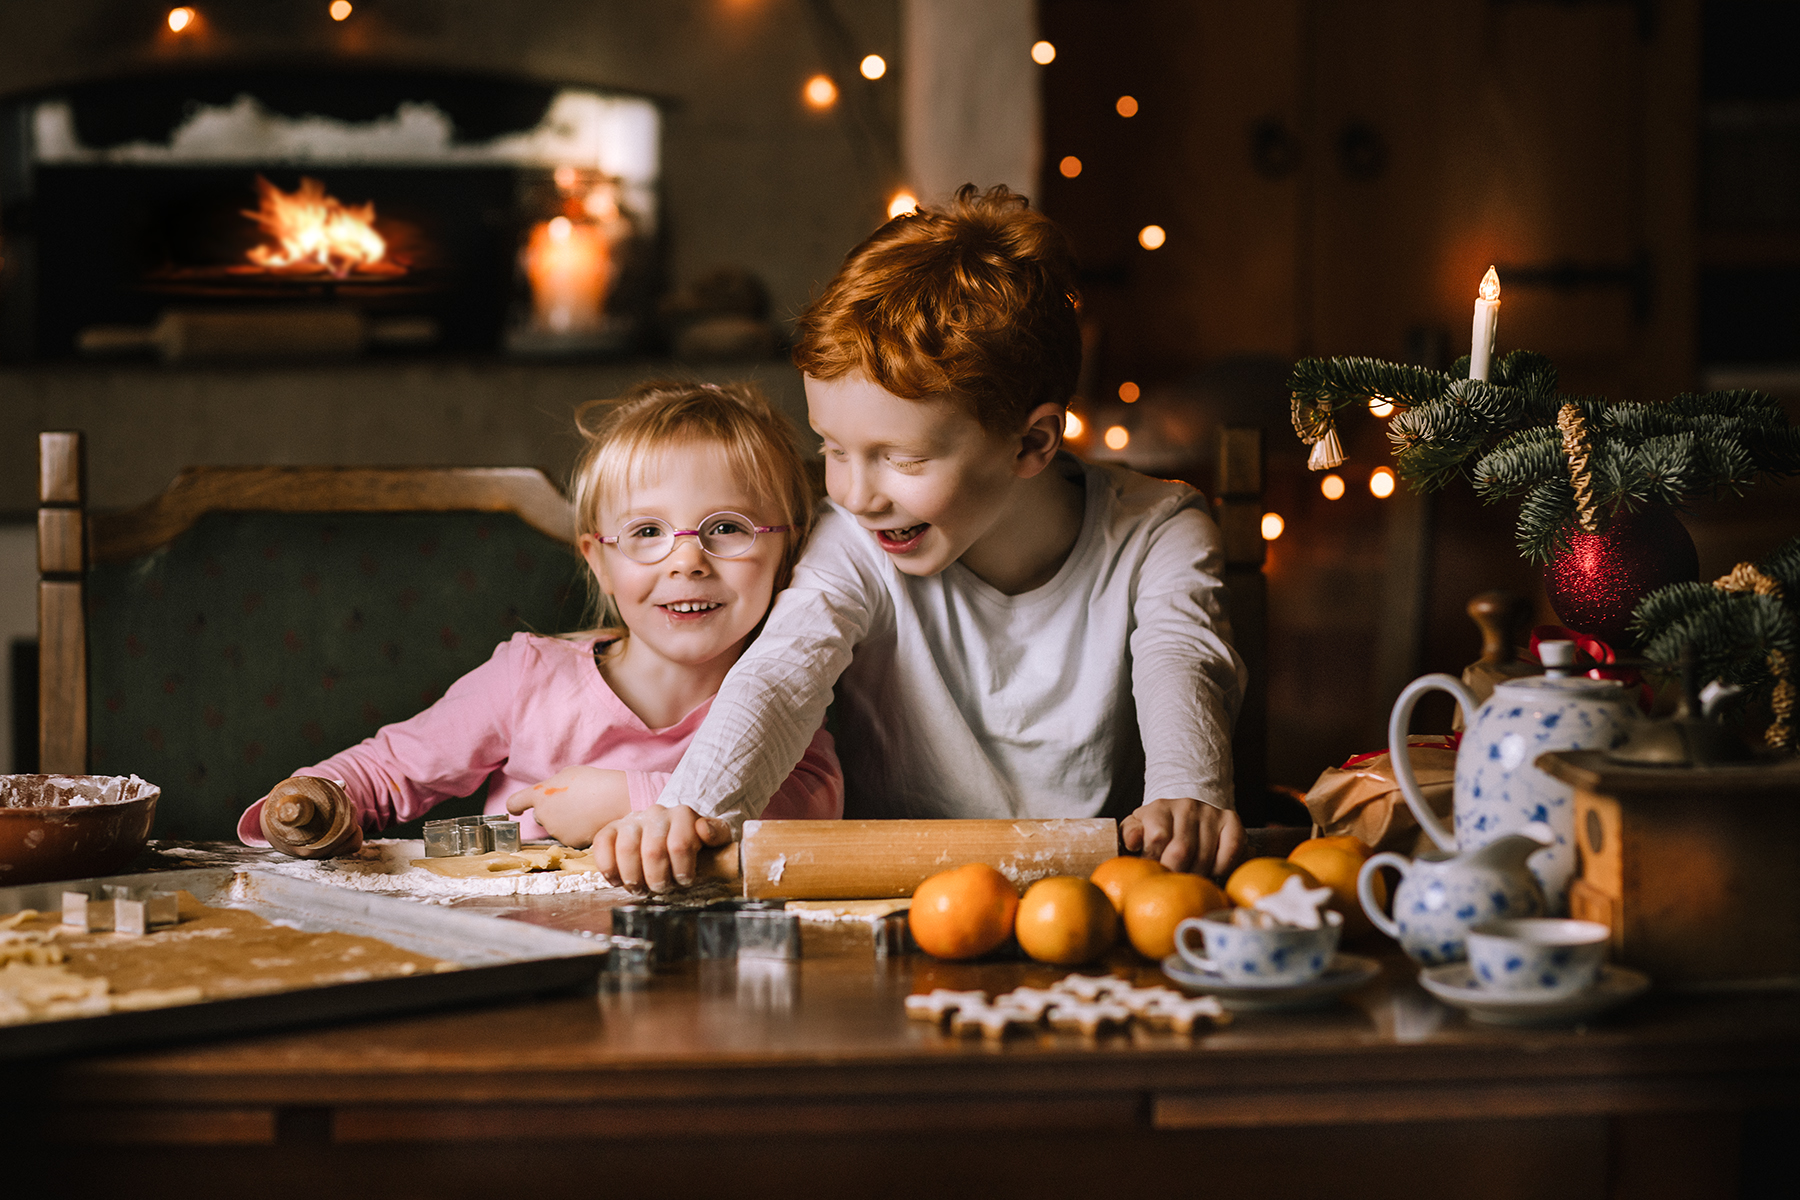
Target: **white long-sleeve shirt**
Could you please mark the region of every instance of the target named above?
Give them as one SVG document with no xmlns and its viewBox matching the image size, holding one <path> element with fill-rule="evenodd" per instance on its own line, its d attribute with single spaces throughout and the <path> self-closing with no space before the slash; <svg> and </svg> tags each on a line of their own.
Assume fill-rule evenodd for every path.
<svg viewBox="0 0 1800 1200">
<path fill-rule="evenodd" d="M 828 501 L 789 586 L 776 600 L 762 632 L 731 671 L 659 801 L 738 822 L 756 817 L 799 759 L 837 689 L 836 744 L 846 776 L 846 817 L 1085 817 L 1122 814 L 1157 798 L 1192 798 L 1227 810 L 1233 806 L 1229 734 L 1246 676 L 1230 643 L 1219 533 L 1193 488 L 1063 456 L 1053 466 L 1086 485 L 1082 532 L 1051 581 L 1022 595 L 1003 595 L 957 562 L 930 578 L 904 575 L 847 511 Z"/>
</svg>

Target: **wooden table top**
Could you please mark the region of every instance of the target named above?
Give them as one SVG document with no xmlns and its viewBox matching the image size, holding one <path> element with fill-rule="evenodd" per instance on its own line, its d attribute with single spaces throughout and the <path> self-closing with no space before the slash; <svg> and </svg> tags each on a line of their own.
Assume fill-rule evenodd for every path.
<svg viewBox="0 0 1800 1200">
<path fill-rule="evenodd" d="M 76 1060 L 55 1066 L 47 1080 L 54 1102 L 73 1107 L 267 1105 L 333 1106 L 345 1122 L 388 1137 L 411 1122 L 443 1122 L 447 1107 L 481 1111 L 526 1102 L 619 1109 L 701 1101 L 738 1113 L 773 1100 L 815 1106 L 811 1119 L 831 1128 L 844 1101 L 929 1106 L 937 1121 L 1018 1120 L 1073 1104 L 1137 1122 L 1147 1102 L 1159 1128 L 1352 1120 L 1378 1092 L 1392 1120 L 1457 1111 L 1510 1115 L 1689 1109 L 1789 1094 L 1800 1077 L 1800 1008 L 1791 992 L 1703 995 L 1648 994 L 1584 1027 L 1534 1030 L 1480 1026 L 1435 1000 L 1416 983 L 1416 969 L 1384 939 L 1348 948 L 1380 956 L 1382 976 L 1327 1008 L 1302 1014 L 1236 1014 L 1228 1025 L 1191 1036 L 1139 1029 L 1093 1037 L 1043 1030 L 995 1042 L 956 1037 L 904 1016 L 903 997 L 937 987 L 1002 991 L 1021 984 L 1045 986 L 1068 972 L 1025 961 L 939 962 L 921 954 L 878 960 L 867 932 L 810 926 L 799 963 L 702 961 L 594 996 L 554 998 Z M 579 895 L 483 897 L 459 906 L 564 929 L 605 929 L 612 898 Z M 1167 982 L 1156 968 L 1121 948 L 1103 966 L 1145 984 Z"/>
</svg>

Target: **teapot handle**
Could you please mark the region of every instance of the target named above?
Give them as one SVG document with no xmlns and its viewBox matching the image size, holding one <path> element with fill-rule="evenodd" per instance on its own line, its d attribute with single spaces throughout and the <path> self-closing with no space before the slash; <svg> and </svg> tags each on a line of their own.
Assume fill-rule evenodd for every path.
<svg viewBox="0 0 1800 1200">
<path fill-rule="evenodd" d="M 1442 673 L 1427 675 L 1413 681 L 1400 694 L 1391 713 L 1389 725 L 1389 752 L 1396 780 L 1409 807 L 1419 823 L 1441 850 L 1456 851 L 1456 842 L 1453 832 L 1447 830 L 1425 802 L 1414 773 L 1407 748 L 1408 725 L 1418 697 L 1429 691 L 1440 690 L 1453 694 L 1471 723 L 1480 706 L 1470 691 L 1456 678 Z"/>
<path fill-rule="evenodd" d="M 1412 864 L 1407 858 L 1392 852 L 1381 852 L 1366 860 L 1359 872 L 1357 884 L 1357 893 L 1364 911 L 1376 928 L 1396 941 L 1400 940 L 1400 931 L 1397 923 L 1383 912 L 1373 893 L 1373 880 L 1379 870 L 1386 865 L 1392 867 L 1400 873 L 1403 882 Z M 1394 894 L 1398 895 L 1397 887 Z"/>
</svg>

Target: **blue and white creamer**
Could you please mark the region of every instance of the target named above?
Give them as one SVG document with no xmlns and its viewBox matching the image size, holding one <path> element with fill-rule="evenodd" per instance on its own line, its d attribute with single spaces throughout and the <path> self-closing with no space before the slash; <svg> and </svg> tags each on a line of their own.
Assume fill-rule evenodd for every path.
<svg viewBox="0 0 1800 1200">
<path fill-rule="evenodd" d="M 1547 846 L 1553 835 L 1546 824 L 1534 824 L 1521 833 L 1504 835 L 1477 849 L 1457 854 L 1441 851 L 1423 853 L 1411 860 L 1388 851 L 1374 855 L 1361 867 L 1357 890 L 1364 910 L 1377 928 L 1396 940 L 1413 960 L 1427 967 L 1463 961 L 1467 956 L 1466 938 L 1471 927 L 1500 918 L 1539 917 L 1545 904 L 1537 881 L 1526 865 L 1527 857 Z M 1392 867 L 1403 876 L 1394 894 L 1391 921 L 1382 911 L 1372 887 L 1375 875 L 1384 867 Z"/>
</svg>

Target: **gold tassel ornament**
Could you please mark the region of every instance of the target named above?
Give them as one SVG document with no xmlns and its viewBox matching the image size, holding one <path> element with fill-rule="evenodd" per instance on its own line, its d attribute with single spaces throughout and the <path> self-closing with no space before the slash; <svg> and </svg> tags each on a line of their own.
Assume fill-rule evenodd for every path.
<svg viewBox="0 0 1800 1200">
<path fill-rule="evenodd" d="M 1574 493 L 1578 526 L 1585 533 L 1597 533 L 1600 527 L 1599 515 L 1594 501 L 1591 463 L 1592 447 L 1587 424 L 1576 404 L 1564 404 L 1558 412 L 1557 425 L 1562 437 L 1563 448 L 1569 462 L 1570 481 Z"/>
<path fill-rule="evenodd" d="M 1774 719 L 1765 732 L 1765 743 L 1773 749 L 1790 750 L 1794 748 L 1794 720 L 1797 697 L 1797 690 L 1789 656 L 1781 649 L 1771 649 L 1768 654 L 1768 670 L 1775 683 L 1771 698 L 1771 708 Z M 1782 601 L 1784 597 L 1780 583 L 1748 562 L 1740 562 L 1730 573 L 1714 581 L 1714 586 L 1723 592 L 1750 593 Z"/>
</svg>

